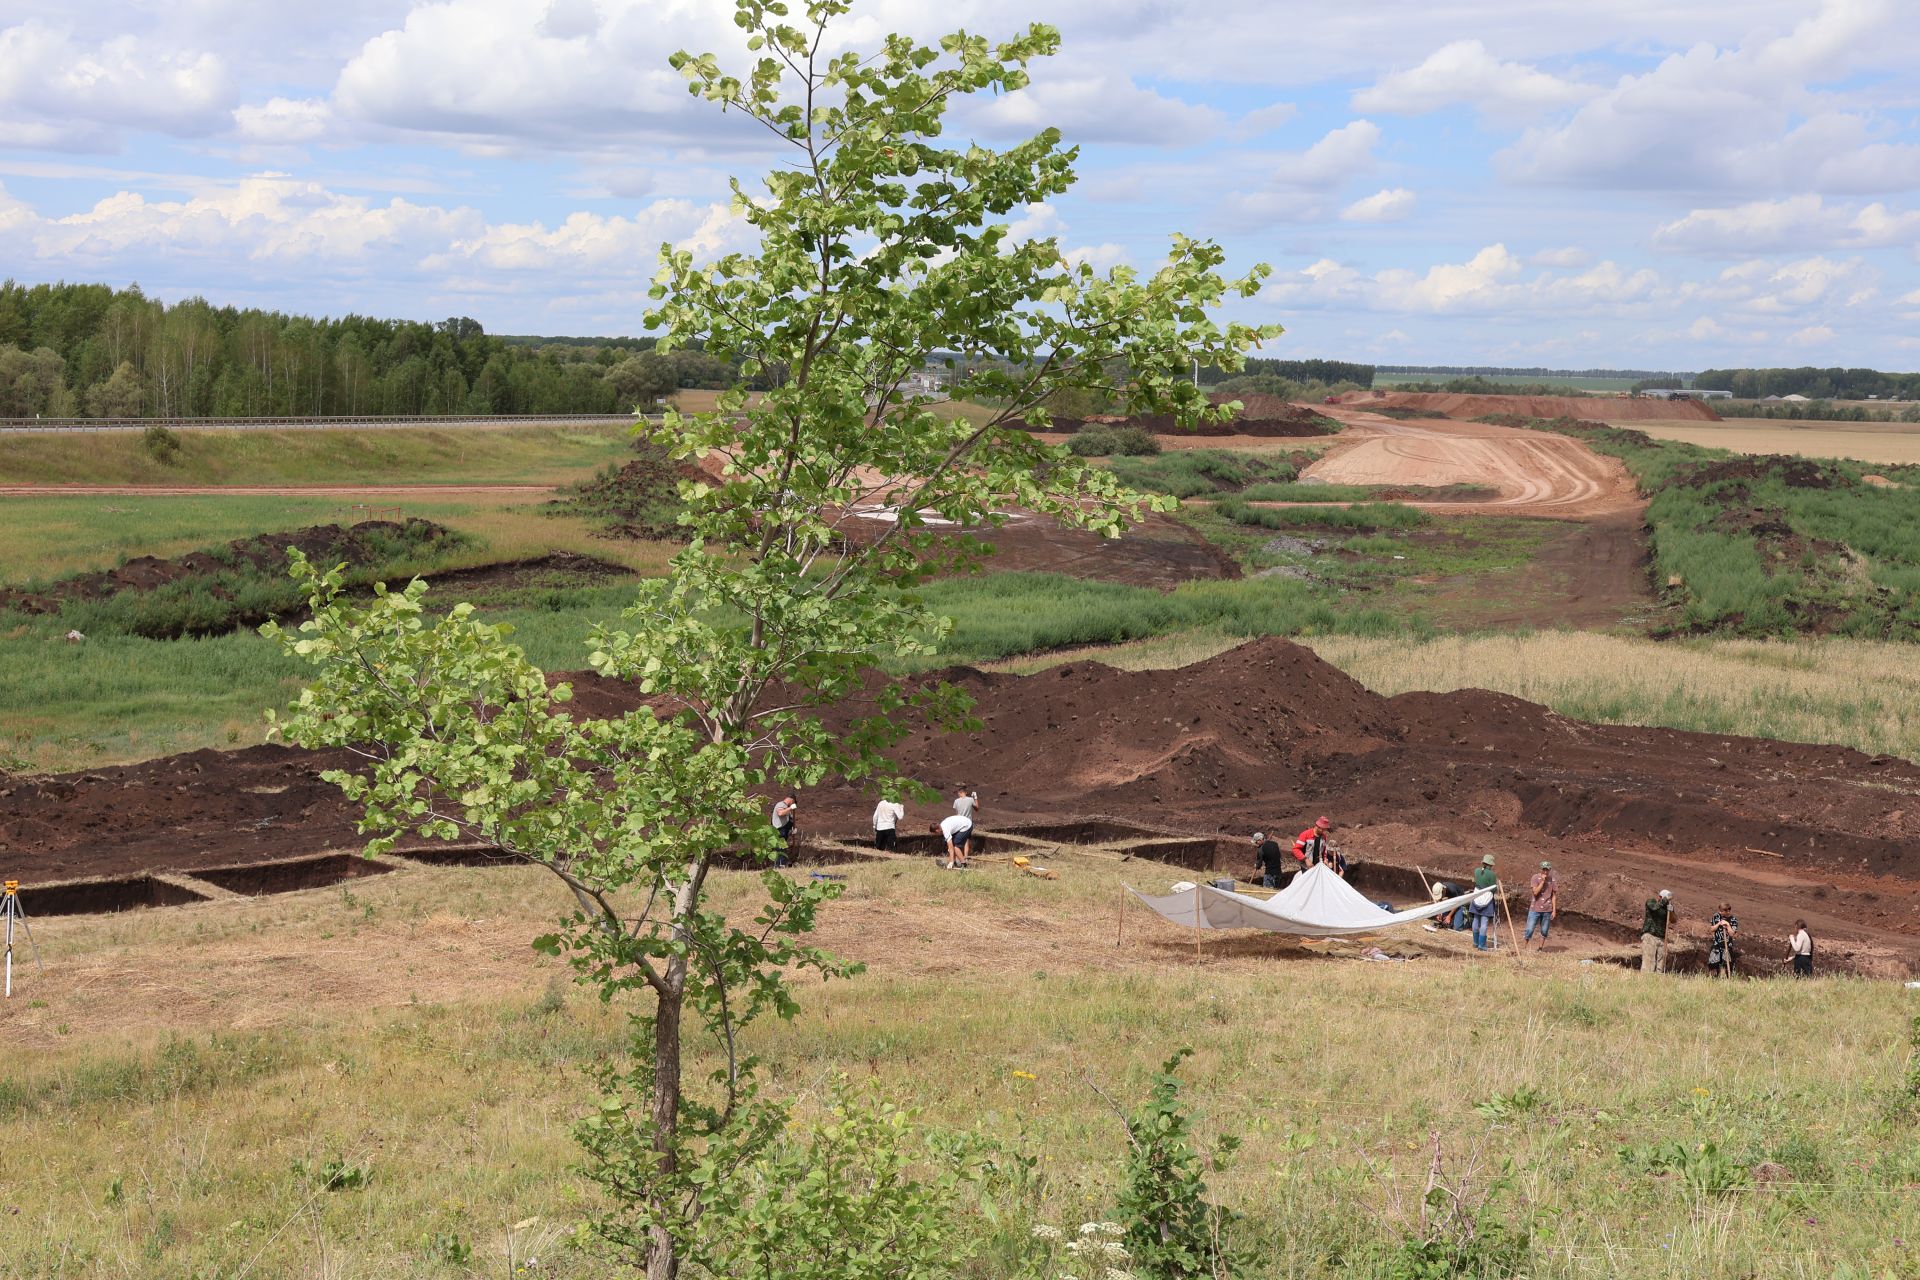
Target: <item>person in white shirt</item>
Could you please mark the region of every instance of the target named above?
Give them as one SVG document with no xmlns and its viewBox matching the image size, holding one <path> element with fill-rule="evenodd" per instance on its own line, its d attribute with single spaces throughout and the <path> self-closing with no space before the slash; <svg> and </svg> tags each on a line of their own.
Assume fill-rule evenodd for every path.
<svg viewBox="0 0 1920 1280">
<path fill-rule="evenodd" d="M 874 848 L 881 850 L 892 850 L 896 844 L 898 824 L 905 819 L 905 808 L 904 804 L 883 797 L 877 804 L 872 816 L 872 827 L 874 834 Z"/>
<path fill-rule="evenodd" d="M 1813 975 L 1812 958 L 1813 945 L 1805 919 L 1797 919 L 1795 923 L 1795 932 L 1790 939 L 1792 970 L 1796 977 L 1809 977 Z"/>
<path fill-rule="evenodd" d="M 797 799 L 793 794 L 787 794 L 772 807 L 771 823 L 784 848 L 776 855 L 775 866 L 784 866 L 788 864 L 794 847 L 796 833 Z"/>
<path fill-rule="evenodd" d="M 930 830 L 942 837 L 946 844 L 948 857 L 943 869 L 965 869 L 968 865 L 969 846 L 972 835 L 972 824 L 968 818 L 958 814 L 954 814 L 931 826 Z"/>
</svg>

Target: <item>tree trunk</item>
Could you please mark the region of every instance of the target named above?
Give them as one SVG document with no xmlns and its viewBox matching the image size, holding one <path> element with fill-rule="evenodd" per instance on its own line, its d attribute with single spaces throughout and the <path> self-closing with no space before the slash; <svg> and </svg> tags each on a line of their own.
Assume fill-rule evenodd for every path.
<svg viewBox="0 0 1920 1280">
<path fill-rule="evenodd" d="M 679 1210 L 673 1201 L 678 1151 L 678 1111 L 681 1095 L 681 1039 L 686 961 L 684 955 L 673 958 L 664 975 L 666 991 L 659 995 L 655 1024 L 652 1113 L 653 1149 L 659 1156 L 657 1179 L 664 1190 L 653 1198 L 654 1224 L 650 1227 L 646 1256 L 646 1280 L 676 1280 L 680 1259 L 675 1238 L 660 1219 Z"/>
</svg>

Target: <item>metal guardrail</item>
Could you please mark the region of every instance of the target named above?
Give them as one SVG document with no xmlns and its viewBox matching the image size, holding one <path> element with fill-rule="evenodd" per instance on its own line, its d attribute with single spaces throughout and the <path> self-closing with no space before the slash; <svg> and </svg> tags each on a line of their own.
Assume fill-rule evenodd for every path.
<svg viewBox="0 0 1920 1280">
<path fill-rule="evenodd" d="M 0 418 L 0 434 L 54 434 L 141 431 L 156 425 L 176 430 L 208 431 L 342 429 L 377 429 L 417 427 L 474 427 L 553 424 L 608 425 L 633 423 L 633 414 L 542 414 L 538 415 L 452 416 L 351 416 L 198 418 L 174 417 L 94 419 L 84 418 Z"/>
</svg>

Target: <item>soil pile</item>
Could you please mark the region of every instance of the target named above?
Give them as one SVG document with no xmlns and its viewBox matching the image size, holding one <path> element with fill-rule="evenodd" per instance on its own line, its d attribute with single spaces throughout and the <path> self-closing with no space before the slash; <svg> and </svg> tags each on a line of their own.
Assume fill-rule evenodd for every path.
<svg viewBox="0 0 1920 1280">
<path fill-rule="evenodd" d="M 1249 436 L 1283 438 L 1304 438 L 1337 433 L 1340 424 L 1308 408 L 1270 395 L 1252 394 L 1237 396 L 1217 394 L 1210 398 L 1217 405 L 1239 400 L 1243 407 L 1231 422 L 1211 423 L 1195 428 L 1180 428 L 1169 415 L 1100 415 L 1084 419 L 1055 417 L 1049 430 L 1069 435 L 1089 426 L 1136 426 L 1155 434 L 1212 437 Z"/>
<path fill-rule="evenodd" d="M 1851 487 L 1852 482 L 1847 474 L 1832 464 L 1786 455 L 1763 455 L 1738 458 L 1682 469 L 1673 480 L 1676 485 L 1703 490 L 1719 483 L 1734 482 L 1745 492 L 1754 483 L 1776 480 L 1789 489 L 1827 489 Z"/>
<path fill-rule="evenodd" d="M 0 588 L 0 609 L 33 614 L 57 613 L 67 602 L 103 600 L 125 592 L 150 592 L 177 584 L 204 582 L 215 599 L 231 599 L 229 580 L 236 576 L 278 578 L 285 576 L 288 548 L 298 549 L 316 564 L 327 566 L 343 562 L 355 569 L 403 556 L 428 555 L 465 544 L 462 536 L 429 520 L 409 519 L 404 524 L 391 521 L 366 521 L 347 527 L 329 524 L 235 540 L 220 547 L 171 558 L 144 556 L 131 559 L 115 569 L 70 577 L 38 589 Z"/>
<path fill-rule="evenodd" d="M 1431 416 L 1471 420 L 1494 414 L 1512 414 L 1530 418 L 1597 418 L 1609 421 L 1642 420 L 1678 420 L 1721 421 L 1720 417 L 1703 401 L 1688 399 L 1663 400 L 1634 397 L 1544 397 L 1371 391 L 1351 393 L 1341 398 L 1341 404 L 1365 410 L 1384 408 L 1417 411 Z"/>
<path fill-rule="evenodd" d="M 682 480 L 709 480 L 714 479 L 692 463 L 676 463 L 660 447 L 645 443 L 637 448 L 638 457 L 576 487 L 568 496 L 552 500 L 546 506 L 558 512 L 582 515 L 600 522 L 599 536 L 643 540 L 676 540 L 683 535 L 677 522 L 681 509 L 677 485 Z"/>
<path fill-rule="evenodd" d="M 1384 860 L 1504 850 L 1530 857 L 1589 858 L 1595 884 L 1628 854 L 1713 882 L 1732 864 L 1753 865 L 1755 883 L 1842 884 L 1870 875 L 1920 879 L 1913 842 L 1920 837 L 1920 765 L 1838 748 L 1576 722 L 1514 697 L 1480 691 L 1379 697 L 1300 646 L 1268 637 L 1181 670 L 1124 672 L 1086 661 L 1025 678 L 961 669 L 941 674 L 973 695 L 980 731 L 970 734 L 911 733 L 891 753 L 907 773 L 943 790 L 963 781 L 983 790 L 988 824 L 1105 814 L 1179 832 L 1246 835 L 1248 821 L 1328 812 L 1361 843 L 1376 829 L 1408 833 L 1366 853 Z M 0 780 L 0 871 L 32 881 L 213 865 L 357 846 L 353 814 L 318 773 L 349 758 L 266 746 L 237 752 L 203 752 L 60 777 Z M 827 784 L 802 797 L 808 832 L 863 832 L 873 797 L 864 788 Z M 1860 920 L 1904 934 L 1920 933 L 1903 890 L 1861 890 L 1851 908 Z M 577 711 L 608 716 L 640 703 L 631 685 L 574 674 Z M 828 717 L 830 728 L 860 711 L 850 706 Z"/>
</svg>

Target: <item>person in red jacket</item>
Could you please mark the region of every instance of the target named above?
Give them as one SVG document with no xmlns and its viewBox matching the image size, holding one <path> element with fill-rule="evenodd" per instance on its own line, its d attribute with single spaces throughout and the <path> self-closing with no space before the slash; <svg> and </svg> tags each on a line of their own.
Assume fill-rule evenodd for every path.
<svg viewBox="0 0 1920 1280">
<path fill-rule="evenodd" d="M 1302 832 L 1293 844 L 1293 854 L 1299 871 L 1325 863 L 1344 879 L 1346 872 L 1345 860 L 1328 843 L 1327 837 L 1332 825 L 1329 817 L 1321 816 L 1313 826 Z"/>
</svg>

